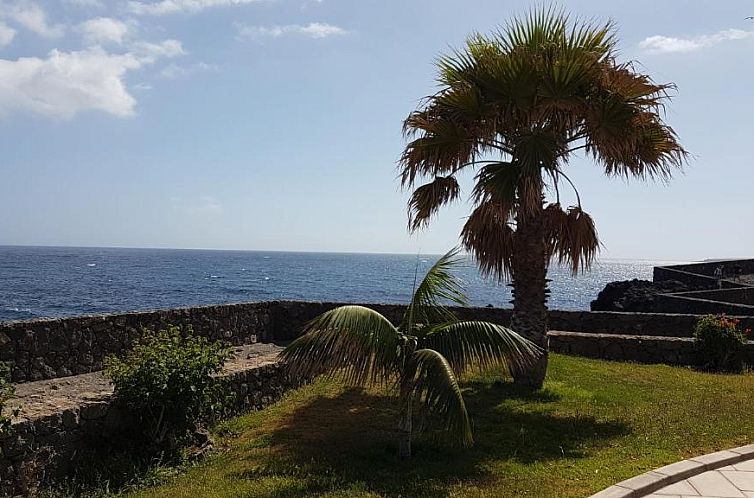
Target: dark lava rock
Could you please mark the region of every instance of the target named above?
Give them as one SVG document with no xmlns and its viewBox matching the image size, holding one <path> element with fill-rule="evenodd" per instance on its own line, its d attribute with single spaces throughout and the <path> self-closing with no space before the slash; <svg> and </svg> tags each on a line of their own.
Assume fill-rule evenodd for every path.
<svg viewBox="0 0 754 498">
<path fill-rule="evenodd" d="M 599 293 L 597 299 L 591 302 L 591 311 L 656 312 L 655 294 L 681 292 L 692 290 L 684 283 L 677 281 L 665 281 L 657 283 L 650 281 L 634 279 L 608 283 L 604 289 Z"/>
</svg>

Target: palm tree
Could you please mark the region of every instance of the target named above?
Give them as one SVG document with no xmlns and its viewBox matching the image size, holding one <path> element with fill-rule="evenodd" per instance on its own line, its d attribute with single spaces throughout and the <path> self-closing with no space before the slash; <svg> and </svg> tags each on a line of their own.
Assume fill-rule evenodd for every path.
<svg viewBox="0 0 754 498">
<path fill-rule="evenodd" d="M 397 327 L 381 314 L 367 307 L 352 305 L 339 307 L 321 315 L 308 324 L 303 335 L 291 343 L 281 354 L 291 375 L 307 377 L 323 374 L 341 374 L 348 384 L 358 386 L 381 384 L 395 389 L 399 395 L 400 410 L 399 429 L 399 457 L 410 457 L 415 408 L 419 407 L 419 418 L 426 423 L 428 414 L 441 421 L 441 426 L 453 441 L 465 447 L 473 443 L 471 428 L 457 376 L 467 371 L 490 367 L 510 369 L 523 368 L 535 361 L 540 352 L 537 346 L 503 326 L 481 321 L 459 321 L 451 310 L 440 303 L 446 301 L 461 305 L 467 303 L 459 282 L 449 270 L 459 262 L 458 250 L 452 250 L 437 261 L 418 285 L 400 323 Z"/>
<path fill-rule="evenodd" d="M 636 72 L 632 63 L 617 62 L 615 25 L 571 20 L 564 12 L 544 9 L 513 20 L 504 29 L 487 37 L 476 33 L 469 38 L 464 49 L 438 59 L 440 89 L 428 98 L 404 121 L 404 133 L 409 141 L 398 164 L 402 187 L 414 190 L 408 203 L 410 232 L 426 226 L 441 206 L 460 198 L 461 190 L 456 177 L 460 171 L 476 170 L 471 198 L 474 208 L 461 231 L 462 245 L 475 257 L 483 273 L 512 283 L 514 312 L 510 327 L 547 350 L 547 268 L 552 259 L 569 266 L 574 274 L 589 268 L 600 246 L 592 217 L 584 211 L 577 190 L 574 206 L 562 207 L 560 186 L 576 188 L 563 170 L 579 150 L 603 167 L 608 176 L 669 180 L 673 171 L 685 163 L 686 153 L 660 115 L 673 85 L 654 83 L 649 76 Z M 535 366 L 513 373 L 517 382 L 537 388 L 542 386 L 547 366 L 546 353 Z M 423 180 L 429 183 L 416 187 Z"/>
</svg>

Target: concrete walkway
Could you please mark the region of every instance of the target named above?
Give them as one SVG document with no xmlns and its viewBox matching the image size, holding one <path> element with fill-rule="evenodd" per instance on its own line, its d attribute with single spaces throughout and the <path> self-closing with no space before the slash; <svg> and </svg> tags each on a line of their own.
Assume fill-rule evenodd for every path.
<svg viewBox="0 0 754 498">
<path fill-rule="evenodd" d="M 754 497 L 754 459 L 702 473 L 656 491 L 647 497 L 654 498 L 689 498 L 693 497 L 716 498 L 745 498 Z"/>
<path fill-rule="evenodd" d="M 695 497 L 718 498 L 754 498 L 754 444 L 699 456 L 661 467 L 618 483 L 595 494 L 590 498 L 690 498 Z"/>
</svg>

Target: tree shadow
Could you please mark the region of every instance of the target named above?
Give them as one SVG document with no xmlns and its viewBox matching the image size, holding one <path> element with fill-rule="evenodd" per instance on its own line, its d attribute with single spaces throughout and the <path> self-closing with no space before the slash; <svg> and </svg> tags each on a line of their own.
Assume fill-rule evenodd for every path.
<svg viewBox="0 0 754 498">
<path fill-rule="evenodd" d="M 355 486 L 388 496 L 448 496 L 452 485 L 472 480 L 477 483 L 492 478 L 484 463 L 509 460 L 520 465 L 565 458 L 584 458 L 592 449 L 608 444 L 610 440 L 629 433 L 631 428 L 624 423 L 599 421 L 589 416 L 565 416 L 553 414 L 547 405 L 558 400 L 558 396 L 548 391 L 534 393 L 520 389 L 510 383 L 480 383 L 465 383 L 465 400 L 474 425 L 475 446 L 468 449 L 455 448 L 426 434 L 416 438 L 413 458 L 407 461 L 398 461 L 395 428 L 397 413 L 396 398 L 352 388 L 335 397 L 321 397 L 293 412 L 267 440 L 269 451 L 257 455 L 258 467 L 232 476 L 241 479 L 254 479 L 285 476 L 304 478 L 308 485 L 287 492 L 285 496 L 302 496 L 331 489 L 346 489 Z M 540 410 L 521 410 L 500 401 L 505 399 L 542 404 L 546 407 Z"/>
</svg>

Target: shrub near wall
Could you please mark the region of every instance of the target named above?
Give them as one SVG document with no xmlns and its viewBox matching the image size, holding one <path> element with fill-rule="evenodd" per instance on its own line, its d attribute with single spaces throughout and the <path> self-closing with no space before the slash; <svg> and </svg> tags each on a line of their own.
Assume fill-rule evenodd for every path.
<svg viewBox="0 0 754 498">
<path fill-rule="evenodd" d="M 203 422 L 224 412 L 229 394 L 225 380 L 219 376 L 225 363 L 230 358 L 230 349 L 227 344 L 218 341 L 210 343 L 206 338 L 193 336 L 190 328 L 183 333 L 179 327 L 171 326 L 164 330 L 154 333 L 146 333 L 122 359 L 112 356 L 105 359 L 105 373 L 114 385 L 115 402 L 127 410 L 139 425 L 149 444 L 162 451 L 166 450 L 170 452 L 177 450 Z"/>
<path fill-rule="evenodd" d="M 700 365 L 704 369 L 715 371 L 740 372 L 743 368 L 745 361 L 744 348 L 747 342 L 747 338 L 751 333 L 751 329 L 739 330 L 739 320 L 734 318 L 728 318 L 724 315 L 708 315 L 699 319 L 696 325 L 694 333 L 695 343 Z"/>
</svg>

